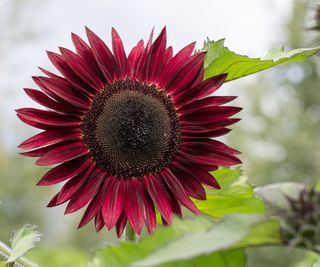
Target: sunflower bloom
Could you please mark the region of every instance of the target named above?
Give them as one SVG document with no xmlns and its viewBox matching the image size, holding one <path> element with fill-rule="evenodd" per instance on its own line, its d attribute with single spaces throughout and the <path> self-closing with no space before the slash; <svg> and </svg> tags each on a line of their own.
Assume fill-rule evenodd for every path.
<svg viewBox="0 0 320 267">
<path fill-rule="evenodd" d="M 121 235 L 128 221 L 136 233 L 140 235 L 144 222 L 149 233 L 153 232 L 156 226 L 155 207 L 159 210 L 164 224 L 170 224 L 174 213 L 180 217 L 182 205 L 197 215 L 199 211 L 190 198 L 203 200 L 207 198 L 203 185 L 219 189 L 218 183 L 209 172 L 215 170 L 220 166 L 229 166 L 241 163 L 237 156 L 239 152 L 212 138 L 224 135 L 231 130 L 226 127 L 240 120 L 232 117 L 240 108 L 222 105 L 236 98 L 232 96 L 209 96 L 224 83 L 227 75 L 220 75 L 203 81 L 204 63 L 205 52 L 193 53 L 195 43 L 192 43 L 173 55 L 172 47 L 167 47 L 165 27 L 154 41 L 151 35 L 146 44 L 142 40 L 126 55 L 122 42 L 116 30 L 112 29 L 112 50 L 93 32 L 86 27 L 86 32 L 89 44 L 73 33 L 72 38 L 76 53 L 65 48 L 60 48 L 60 53 L 48 52 L 49 59 L 61 74 L 57 75 L 41 68 L 45 76 L 33 77 L 34 81 L 41 90 L 25 89 L 26 94 L 47 109 L 23 108 L 17 110 L 18 117 L 24 122 L 43 131 L 23 142 L 19 147 L 27 151 L 20 154 L 32 157 L 39 157 L 35 163 L 42 166 L 55 165 L 41 179 L 37 185 L 45 186 L 64 182 L 60 192 L 53 197 L 48 206 L 52 207 L 67 202 L 66 213 L 72 213 L 87 206 L 79 226 L 84 226 L 94 218 L 96 230 L 100 231 L 104 226 L 109 230 L 116 226 L 117 235 Z"/>
</svg>

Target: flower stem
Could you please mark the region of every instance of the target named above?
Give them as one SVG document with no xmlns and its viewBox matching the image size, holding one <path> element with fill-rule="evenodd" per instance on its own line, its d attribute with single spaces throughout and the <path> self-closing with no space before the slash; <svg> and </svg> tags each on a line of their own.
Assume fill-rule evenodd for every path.
<svg viewBox="0 0 320 267">
<path fill-rule="evenodd" d="M 126 227 L 125 237 L 125 241 L 129 241 L 134 242 L 136 241 L 136 235 L 131 225 L 128 223 Z"/>
<path fill-rule="evenodd" d="M 7 245 L 0 241 L 0 256 L 3 256 L 6 260 L 10 257 L 11 253 L 11 250 Z M 31 262 L 25 258 L 23 257 L 21 257 L 15 260 L 15 261 L 19 266 L 26 267 L 37 267 L 37 265 Z M 5 264 L 6 267 L 10 267 L 14 266 L 14 262 L 10 262 Z"/>
</svg>

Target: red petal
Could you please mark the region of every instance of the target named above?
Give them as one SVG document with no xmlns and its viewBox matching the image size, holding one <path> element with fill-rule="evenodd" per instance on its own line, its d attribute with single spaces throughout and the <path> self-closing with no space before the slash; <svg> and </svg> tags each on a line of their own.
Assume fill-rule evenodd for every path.
<svg viewBox="0 0 320 267">
<path fill-rule="evenodd" d="M 145 221 L 146 226 L 149 233 L 150 234 L 155 230 L 156 226 L 156 217 L 154 204 L 147 191 L 145 189 L 143 193 L 143 197 L 144 203 L 145 211 L 144 215 Z"/>
<path fill-rule="evenodd" d="M 189 149 L 196 150 L 202 151 L 206 151 L 206 153 L 215 152 L 219 152 L 229 154 L 240 154 L 240 152 L 239 151 L 232 148 L 219 141 L 210 139 L 205 139 L 207 140 L 202 140 L 182 141 L 184 142 L 180 146 L 191 148 Z"/>
<path fill-rule="evenodd" d="M 116 231 L 119 239 L 122 234 L 124 230 L 127 223 L 127 219 L 124 211 L 123 210 L 116 224 Z"/>
<path fill-rule="evenodd" d="M 104 42 L 93 32 L 88 28 L 86 26 L 86 33 L 95 58 L 99 65 L 106 80 L 110 83 L 112 83 L 119 76 L 118 73 L 118 67 L 115 59 L 111 52 Z"/>
<path fill-rule="evenodd" d="M 133 78 L 141 82 L 143 82 L 145 81 L 146 73 L 146 62 L 148 54 L 148 50 L 146 47 L 143 52 L 141 54 L 138 60 L 137 60 L 135 68 L 133 70 Z"/>
<path fill-rule="evenodd" d="M 165 54 L 164 58 L 164 62 L 163 63 L 165 67 L 172 58 L 173 54 L 173 50 L 172 46 L 171 46 L 167 48 Z"/>
<path fill-rule="evenodd" d="M 72 196 L 66 208 L 65 213 L 66 214 L 72 213 L 80 209 L 86 205 L 99 191 L 99 188 L 101 184 L 105 181 L 105 177 L 106 175 L 105 171 L 98 168 L 95 168 L 90 175 L 87 180 L 76 193 L 76 194 Z"/>
<path fill-rule="evenodd" d="M 39 77 L 33 77 L 33 79 L 38 86 L 47 94 L 55 99 L 62 102 L 71 104 L 76 107 L 86 110 L 90 108 L 90 99 L 75 90 L 66 83 L 62 82 L 62 81 L 55 78 Z"/>
<path fill-rule="evenodd" d="M 70 143 L 63 145 L 62 145 L 50 151 L 37 160 L 36 163 L 38 165 L 50 165 L 57 164 L 75 159 L 88 154 L 89 152 L 88 148 L 83 144 L 78 142 L 72 142 L 74 143 Z"/>
<path fill-rule="evenodd" d="M 100 213 L 100 209 L 102 205 L 103 200 L 105 196 L 105 190 L 107 182 L 107 179 L 106 182 L 102 185 L 101 185 L 99 190 L 91 201 L 86 210 L 79 224 L 78 228 L 80 228 L 84 226 L 89 223 L 92 219 Z"/>
<path fill-rule="evenodd" d="M 102 208 L 102 213 L 106 227 L 110 230 L 112 229 L 117 222 L 122 211 L 123 210 L 125 195 L 126 194 L 124 181 L 120 178 L 113 176 L 112 176 L 107 179 L 110 179 L 106 191 L 106 195 Z"/>
<path fill-rule="evenodd" d="M 124 209 L 126 216 L 132 227 L 134 231 L 138 234 L 140 234 L 142 229 L 143 223 L 143 219 L 144 205 L 142 195 L 143 194 L 141 181 L 135 178 L 125 181 L 126 191 L 126 198 L 124 204 Z"/>
<path fill-rule="evenodd" d="M 112 29 L 112 43 L 113 51 L 114 55 L 119 67 L 120 76 L 119 77 L 120 79 L 124 79 L 126 77 L 127 73 L 127 60 L 122 41 L 119 35 L 115 29 L 113 27 Z"/>
<path fill-rule="evenodd" d="M 171 223 L 169 223 L 165 220 L 163 216 L 161 216 L 161 218 L 163 226 L 166 226 L 170 224 Z"/>
<path fill-rule="evenodd" d="M 81 78 L 69 65 L 67 60 L 63 56 L 53 52 L 47 51 L 47 54 L 49 58 L 52 63 L 66 79 L 72 86 L 78 89 L 87 95 L 88 94 L 90 94 L 90 90 L 87 84 L 83 82 Z"/>
<path fill-rule="evenodd" d="M 184 150 L 181 149 L 179 152 L 182 155 L 188 160 L 197 164 L 209 165 L 226 166 L 230 166 L 239 164 L 242 162 L 236 157 L 231 155 L 211 152 L 210 154 L 201 155 L 197 155 L 193 154 L 192 150 L 188 150 L 187 152 L 185 148 L 183 148 Z"/>
<path fill-rule="evenodd" d="M 62 79 L 64 79 L 58 75 L 55 74 L 41 67 L 38 67 L 43 73 L 49 77 L 53 78 Z"/>
<path fill-rule="evenodd" d="M 170 79 L 171 81 L 172 77 L 174 77 L 177 72 L 183 65 L 193 52 L 195 46 L 195 42 L 193 42 L 178 52 L 168 63 L 165 67 L 159 78 L 159 82 L 158 83 L 161 88 L 164 88 Z"/>
<path fill-rule="evenodd" d="M 57 205 L 57 201 L 59 194 L 58 192 L 50 201 L 47 205 L 47 207 L 53 207 L 59 205 L 58 203 Z"/>
<path fill-rule="evenodd" d="M 87 157 L 82 157 L 62 164 L 52 169 L 45 174 L 38 183 L 37 185 L 43 186 L 56 184 L 71 178 L 77 175 L 78 175 L 87 169 L 92 162 L 92 159 L 88 159 Z"/>
<path fill-rule="evenodd" d="M 56 129 L 57 127 L 58 126 L 54 126 L 46 124 L 36 122 L 31 119 L 31 120 L 19 114 L 17 114 L 17 117 L 22 121 L 27 124 L 40 129 L 47 130 Z"/>
<path fill-rule="evenodd" d="M 199 180 L 196 179 L 188 173 L 184 171 L 177 167 L 173 167 L 172 171 L 177 178 L 184 187 L 186 191 L 186 192 L 190 197 L 201 200 L 205 200 L 206 198 L 206 193 L 204 189 Z"/>
<path fill-rule="evenodd" d="M 186 131 L 190 132 L 197 133 L 202 133 L 211 131 L 219 129 L 223 126 L 227 126 L 235 123 L 240 121 L 240 119 L 234 118 L 223 118 L 218 120 L 217 120 L 210 124 L 206 121 L 203 122 L 203 125 L 182 125 L 182 129 L 184 133 Z"/>
<path fill-rule="evenodd" d="M 216 189 L 220 189 L 221 188 L 219 184 L 215 178 L 214 176 L 209 173 L 199 168 L 200 169 L 194 169 L 192 170 L 200 181 L 204 184 L 205 184 L 211 187 Z"/>
<path fill-rule="evenodd" d="M 60 114 L 52 111 L 48 111 L 31 108 L 23 108 L 16 110 L 16 111 L 20 116 L 38 123 L 41 123 L 54 126 L 58 126 L 62 127 L 65 126 L 67 127 L 78 126 L 82 123 L 79 117 L 70 115 Z"/>
<path fill-rule="evenodd" d="M 101 208 L 100 208 L 95 217 L 95 227 L 97 232 L 102 231 L 100 230 L 104 227 L 104 223 L 102 215 Z"/>
<path fill-rule="evenodd" d="M 73 33 L 72 34 L 72 41 L 75 47 L 77 54 L 85 60 L 89 68 L 91 68 L 92 71 L 98 75 L 101 80 L 105 83 L 106 81 L 104 78 L 99 66 L 95 59 L 94 55 L 90 46 L 77 35 Z"/>
<path fill-rule="evenodd" d="M 164 27 L 157 39 L 154 42 L 150 48 L 150 50 L 147 57 L 145 67 L 146 77 L 145 77 L 147 82 L 151 82 L 155 80 L 160 74 L 161 70 L 162 72 L 164 57 L 165 57 L 166 47 L 166 28 Z"/>
<path fill-rule="evenodd" d="M 175 105 L 179 107 L 183 105 L 185 105 L 194 101 L 198 99 L 200 99 L 211 94 L 221 87 L 221 86 L 225 81 L 227 77 L 227 74 L 223 74 L 216 76 L 212 77 L 193 87 L 186 91 L 183 91 L 178 94 L 175 95 L 174 98 Z"/>
<path fill-rule="evenodd" d="M 148 41 L 146 45 L 146 50 L 149 51 L 151 47 L 154 33 L 154 27 L 153 27 L 150 34 Z"/>
<path fill-rule="evenodd" d="M 77 109 L 78 107 L 71 104 L 70 106 L 70 102 L 66 101 L 65 100 L 65 99 L 60 97 L 59 95 L 55 93 L 55 90 L 53 90 L 47 87 L 48 86 L 43 83 L 43 78 L 49 78 L 47 77 L 41 77 L 33 76 L 32 78 L 33 80 L 40 88 L 44 93 L 52 98 L 58 102 L 70 107 L 70 108 L 78 110 Z M 48 73 L 47 72 L 51 74 L 50 72 L 40 68 L 44 73 Z M 53 77 L 57 75 L 52 74 L 53 75 L 48 77 Z M 58 78 L 60 77 L 58 76 L 57 76 Z"/>
<path fill-rule="evenodd" d="M 54 149 L 61 146 L 63 144 L 53 144 L 48 146 L 39 148 L 24 152 L 20 152 L 20 154 L 24 156 L 35 157 L 40 157 L 44 155 Z"/>
<path fill-rule="evenodd" d="M 167 83 L 165 87 L 169 93 L 171 93 L 174 95 L 181 93 L 179 92 L 183 92 L 185 93 L 186 88 L 190 88 L 193 85 L 200 74 L 201 69 L 203 69 L 203 63 L 205 55 L 205 53 L 198 53 L 193 56 L 189 58 L 183 66 L 171 80 Z"/>
<path fill-rule="evenodd" d="M 189 198 L 183 186 L 179 181 L 169 169 L 165 169 L 161 174 L 162 179 L 167 185 L 170 189 L 174 196 L 176 198 L 186 207 L 191 211 L 196 214 L 199 214 L 200 212 L 196 206 L 194 204 Z"/>
<path fill-rule="evenodd" d="M 220 189 L 220 187 L 218 183 L 214 177 L 207 171 L 189 162 L 188 163 L 180 163 L 178 160 L 173 164 L 185 172 L 190 174 L 193 177 L 201 182 L 201 183 L 217 189 Z"/>
<path fill-rule="evenodd" d="M 133 78 L 136 79 L 141 82 L 144 82 L 146 77 L 146 62 L 152 43 L 153 36 L 154 32 L 154 28 L 153 28 L 150 35 L 148 42 L 147 41 L 146 47 L 141 53 L 133 69 Z"/>
<path fill-rule="evenodd" d="M 182 212 L 180 204 L 178 200 L 167 186 L 168 197 L 173 213 L 179 217 L 182 218 Z M 165 225 L 168 224 L 170 224 L 170 222 L 167 222 L 165 219 Z M 162 219 L 163 221 L 164 219 L 161 215 Z"/>
<path fill-rule="evenodd" d="M 128 63 L 130 67 L 130 71 L 128 74 L 131 79 L 133 76 L 134 69 L 136 69 L 137 65 L 138 62 L 141 55 L 144 50 L 144 41 L 142 40 L 140 40 L 136 46 L 132 49 L 128 57 Z"/>
<path fill-rule="evenodd" d="M 28 139 L 21 143 L 18 147 L 24 149 L 32 149 L 40 147 L 48 146 L 54 144 L 56 144 L 62 142 L 74 140 L 80 140 L 81 138 L 81 133 L 80 129 L 76 128 L 72 129 L 72 127 L 69 131 L 69 129 L 57 130 L 51 130 L 42 132 Z"/>
<path fill-rule="evenodd" d="M 223 127 L 217 127 L 216 129 L 212 130 L 196 131 L 188 130 L 182 131 L 182 137 L 185 139 L 196 139 L 205 138 L 205 139 L 209 138 L 218 137 L 226 134 L 230 132 L 231 130 L 231 129 Z"/>
<path fill-rule="evenodd" d="M 235 119 L 229 119 L 228 117 L 238 112 L 236 109 L 227 111 L 223 114 L 216 113 L 212 112 L 208 112 L 208 114 L 198 115 L 200 114 L 194 113 L 194 114 L 187 117 L 188 116 L 182 116 L 180 117 L 180 121 L 181 125 L 184 130 L 199 130 L 201 131 L 205 130 L 209 131 L 214 129 L 218 127 L 230 125 L 231 124 L 237 122 L 237 120 Z"/>
<path fill-rule="evenodd" d="M 192 86 L 194 87 L 202 83 L 204 75 L 204 68 L 202 65 L 202 68 L 200 68 L 199 72 L 196 78 L 195 77 L 195 81 L 194 81 Z M 185 90 L 181 91 L 184 92 L 184 91 Z M 204 64 L 204 59 L 203 62 Z"/>
<path fill-rule="evenodd" d="M 68 106 L 58 102 L 52 99 L 42 92 L 34 89 L 30 89 L 26 88 L 24 90 L 29 97 L 38 103 L 52 110 L 56 110 L 55 111 L 67 114 L 72 114 L 79 113 L 79 111 L 75 111 L 70 105 Z"/>
<path fill-rule="evenodd" d="M 143 179 L 144 184 L 149 194 L 155 203 L 161 214 L 169 224 L 171 223 L 172 219 L 172 211 L 169 199 L 168 198 L 166 190 L 160 179 L 160 177 L 148 176 Z"/>
<path fill-rule="evenodd" d="M 231 101 L 235 99 L 237 97 L 233 96 L 210 96 L 212 97 L 207 97 L 190 103 L 180 108 L 180 113 L 182 110 L 184 114 L 189 113 L 191 113 L 198 110 L 199 109 L 208 107 L 212 107 L 219 106 L 226 103 Z"/>
<path fill-rule="evenodd" d="M 89 85 L 87 88 L 89 89 L 89 86 L 94 90 L 90 90 L 90 92 L 94 92 L 99 91 L 104 87 L 104 84 L 98 75 L 93 71 L 90 68 L 87 64 L 81 57 L 69 50 L 65 48 L 60 48 L 61 53 L 66 60 L 67 63 L 78 76 L 84 82 Z"/>
<path fill-rule="evenodd" d="M 214 106 L 212 107 L 205 107 L 197 109 L 192 112 L 187 112 L 181 111 L 181 121 L 201 120 L 201 124 L 205 121 L 214 121 L 215 119 L 219 119 L 222 117 L 229 117 L 234 115 L 241 111 L 241 108 L 232 106 Z"/>
<path fill-rule="evenodd" d="M 75 195 L 79 188 L 89 179 L 89 175 L 90 175 L 95 166 L 95 164 L 91 164 L 88 169 L 84 172 L 80 173 L 66 182 L 60 191 L 58 195 L 57 201 L 57 205 L 59 205 L 67 201 L 74 195 Z"/>
</svg>

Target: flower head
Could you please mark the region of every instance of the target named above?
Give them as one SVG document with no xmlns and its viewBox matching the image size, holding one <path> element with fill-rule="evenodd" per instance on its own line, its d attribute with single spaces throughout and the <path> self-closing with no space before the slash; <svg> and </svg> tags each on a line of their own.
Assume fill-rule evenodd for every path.
<svg viewBox="0 0 320 267">
<path fill-rule="evenodd" d="M 320 251 L 320 192 L 316 192 L 315 188 L 307 189 L 309 188 L 304 188 L 300 193 L 297 198 L 293 198 L 287 197 L 289 205 L 288 209 L 282 210 L 281 215 L 282 220 L 281 231 L 281 236 L 285 243 L 291 245 L 289 246 L 306 248 L 315 251 L 319 253 Z"/>
<path fill-rule="evenodd" d="M 35 162 L 39 165 L 56 165 L 43 176 L 37 185 L 50 185 L 66 181 L 60 192 L 53 197 L 48 206 L 56 206 L 68 201 L 65 213 L 72 213 L 88 205 L 79 226 L 82 227 L 94 218 L 97 232 L 105 226 L 110 230 L 115 226 L 120 237 L 127 221 L 131 224 L 136 233 L 140 233 L 144 222 L 150 234 L 156 228 L 155 206 L 159 211 L 165 224 L 170 224 L 174 213 L 181 217 L 181 204 L 196 214 L 200 212 L 190 198 L 205 199 L 206 195 L 203 185 L 219 188 L 218 183 L 209 172 L 217 169 L 219 165 L 228 166 L 240 163 L 236 155 L 237 151 L 212 138 L 226 134 L 231 130 L 226 127 L 239 120 L 231 117 L 241 109 L 222 105 L 234 99 L 234 96 L 209 96 L 225 82 L 226 75 L 217 76 L 203 81 L 203 65 L 205 52 L 193 53 L 195 43 L 190 44 L 174 55 L 172 48 L 166 46 L 166 31 L 165 27 L 153 42 L 151 36 L 145 46 L 142 39 L 127 56 L 118 33 L 112 28 L 112 51 L 92 30 L 86 29 L 89 44 L 73 33 L 72 38 L 76 52 L 60 47 L 60 54 L 48 52 L 48 57 L 61 74 L 57 75 L 41 68 L 46 76 L 32 77 L 41 90 L 25 89 L 27 95 L 48 109 L 24 108 L 17 110 L 18 116 L 26 124 L 45 130 L 20 144 L 20 148 L 29 150 L 22 155 L 40 158 Z"/>
</svg>

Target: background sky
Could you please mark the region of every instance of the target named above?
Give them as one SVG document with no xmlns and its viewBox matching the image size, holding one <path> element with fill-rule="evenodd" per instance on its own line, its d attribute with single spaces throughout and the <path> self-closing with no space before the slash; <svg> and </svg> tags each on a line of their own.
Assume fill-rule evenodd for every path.
<svg viewBox="0 0 320 267">
<path fill-rule="evenodd" d="M 58 51 L 58 46 L 72 47 L 70 32 L 74 32 L 85 38 L 84 33 L 84 25 L 88 26 L 110 44 L 110 35 L 111 27 L 115 27 L 123 39 L 127 51 L 141 38 L 147 39 L 153 25 L 157 34 L 163 26 L 167 26 L 168 36 L 168 43 L 172 45 L 175 52 L 193 41 L 197 41 L 197 48 L 201 48 L 204 40 L 208 37 L 214 40 L 226 38 L 225 44 L 232 50 L 236 52 L 256 57 L 264 56 L 268 50 L 274 47 L 283 45 L 281 38 L 285 39 L 285 29 L 279 26 L 286 18 L 291 11 L 292 0 L 223 0 L 201 0 L 197 1 L 187 0 L 163 0 L 159 1 L 141 0 L 129 1 L 119 0 L 115 1 L 105 0 L 70 0 L 66 1 L 38 0 L 0 0 L 0 9 L 0 121 L 2 125 L 0 129 L 0 144 L 3 149 L 16 151 L 16 144 L 37 131 L 18 121 L 15 115 L 14 109 L 26 106 L 35 106 L 36 104 L 27 98 L 22 89 L 26 87 L 35 87 L 30 76 L 40 74 L 36 66 L 40 66 L 53 70 L 44 50 Z M 229 87 L 237 86 L 255 77 L 223 87 L 222 94 L 226 93 Z M 13 3 L 18 3 L 20 7 L 13 10 Z"/>
</svg>

